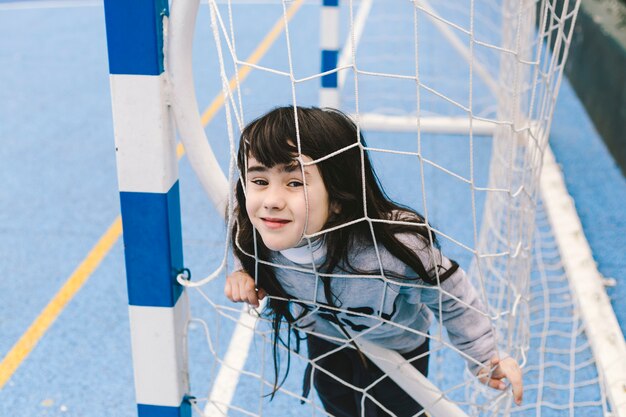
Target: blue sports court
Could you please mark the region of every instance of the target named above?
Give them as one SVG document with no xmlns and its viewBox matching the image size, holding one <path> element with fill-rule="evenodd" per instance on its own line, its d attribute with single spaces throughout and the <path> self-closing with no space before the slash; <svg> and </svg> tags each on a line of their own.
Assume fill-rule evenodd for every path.
<svg viewBox="0 0 626 417">
<path fill-rule="evenodd" d="M 0 0 L 0 129 L 0 161 L 4 186 L 0 192 L 0 349 L 0 416 L 130 417 L 137 415 L 131 353 L 128 303 L 120 211 L 104 7 L 99 0 Z M 600 273 L 606 278 L 608 294 L 622 331 L 626 333 L 626 308 L 621 301 L 626 297 L 626 181 L 567 80 L 563 80 L 555 110 L 549 142 L 581 221 Z M 197 280 L 217 268 L 223 256 L 225 227 L 221 215 L 204 193 L 185 155 L 181 157 L 179 168 L 184 264 Z M 382 182 L 392 198 L 424 210 L 418 184 L 422 174 L 432 179 L 427 188 L 432 223 L 470 243 L 473 236 L 455 207 L 468 204 L 469 196 L 435 172 L 420 173 L 417 169 L 397 170 L 401 156 L 373 155 Z M 224 169 L 228 167 L 227 123 L 219 98 L 222 92 L 207 3 L 200 4 L 193 61 L 196 92 L 207 135 Z M 286 56 L 284 32 L 260 55 L 258 65 L 290 71 L 302 78 L 319 72 L 319 1 L 305 0 L 289 22 L 293 56 Z M 299 83 L 294 91 L 286 78 L 253 69 L 240 85 L 248 121 L 275 106 L 291 103 L 294 95 L 302 105 L 317 105 L 319 78 Z M 406 22 L 382 1 L 375 1 L 359 47 L 381 57 L 371 68 L 412 72 L 411 61 L 394 61 L 393 43 L 405 33 L 413 37 L 412 20 Z M 280 2 L 250 0 L 233 2 L 236 24 L 250 35 L 237 37 L 238 56 L 249 57 L 283 14 Z M 271 403 L 257 382 L 242 380 L 232 404 L 254 410 L 257 414 L 234 411 L 230 415 L 309 416 L 310 412 L 295 399 L 278 397 Z M 189 356 L 194 365 L 190 373 L 193 394 L 208 396 L 210 381 L 218 372 L 199 322 L 192 322 L 189 329 Z M 582 404 L 583 412 L 550 407 L 535 413 L 533 401 L 550 401 L 536 396 L 530 386 L 523 410 L 513 415 L 600 416 L 605 411 L 599 388 L 580 387 L 575 401 Z M 402 80 L 390 80 L 375 89 L 360 89 L 360 111 L 392 111 L 412 106 L 410 101 L 400 97 L 407 86 Z M 192 314 L 216 323 L 219 344 L 213 347 L 220 356 L 226 352 L 240 305 L 229 304 L 233 311 L 208 308 L 197 292 L 191 290 Z M 429 149 L 447 169 L 467 176 L 470 168 L 460 155 L 470 152 L 466 144 L 450 134 Z M 410 151 L 414 134 L 364 133 L 370 147 L 383 147 Z M 478 135 L 473 146 L 476 181 L 486 183 L 489 161 L 488 140 Z M 263 344 L 252 343 L 246 369 L 272 372 L 271 365 L 263 363 Z M 222 277 L 202 289 L 219 305 L 229 306 L 224 294 Z M 466 269 L 471 259 L 457 245 L 444 240 L 442 247 Z M 448 386 L 454 385 L 454 377 L 441 374 L 462 375 L 462 363 L 452 361 L 448 370 L 432 375 Z M 294 362 L 287 388 L 299 395 L 301 362 Z M 341 99 L 350 110 L 356 106 L 354 89 L 349 76 Z M 449 69 L 428 62 L 433 84 L 447 84 L 435 75 Z M 583 369 L 585 381 L 596 378 L 596 370 Z M 451 95 L 463 95 L 463 87 L 449 85 Z M 342 1 L 341 16 L 345 21 L 351 10 Z M 575 338 L 583 350 L 588 349 L 582 333 Z M 550 234 L 544 215 L 539 229 Z M 477 96 L 487 87 L 476 82 Z M 434 106 L 447 106 L 433 97 Z M 443 47 L 440 55 L 455 53 Z M 344 27 L 340 39 L 345 39 L 348 33 Z M 555 307 L 553 318 L 563 314 Z M 555 396 L 566 395 L 555 389 Z"/>
</svg>

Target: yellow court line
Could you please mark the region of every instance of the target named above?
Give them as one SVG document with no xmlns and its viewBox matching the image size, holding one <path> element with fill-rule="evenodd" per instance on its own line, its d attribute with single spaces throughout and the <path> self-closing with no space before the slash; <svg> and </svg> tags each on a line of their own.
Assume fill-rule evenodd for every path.
<svg viewBox="0 0 626 417">
<path fill-rule="evenodd" d="M 122 226 L 121 217 L 118 216 L 57 293 L 3 359 L 0 363 L 0 390 L 2 388 L 34 348 L 42 337 L 89 278 L 105 257 L 122 234 Z M 258 63 L 263 56 L 269 49 L 285 26 L 284 18 L 282 16 L 252 54 L 248 57 L 247 62 L 254 64 Z M 224 103 L 223 95 L 219 94 L 203 114 L 202 122 L 205 127 Z M 287 20 L 291 18 L 302 4 L 304 0 L 298 0 L 287 10 Z M 245 66 L 239 72 L 239 83 L 243 82 L 253 68 Z M 180 159 L 184 154 L 184 149 L 180 143 L 177 148 L 177 155 Z M 231 91 L 236 87 L 237 81 L 233 77 L 229 84 Z"/>
<path fill-rule="evenodd" d="M 244 61 L 249 64 L 256 65 L 269 49 L 284 29 L 285 25 L 285 19 L 281 17 L 251 55 Z M 213 101 L 203 114 L 201 120 L 204 125 L 208 124 L 208 121 L 212 119 L 215 114 L 224 103 L 224 96 L 220 94 Z M 297 0 L 286 12 L 286 19 L 290 20 L 303 3 L 303 0 Z M 239 82 L 243 82 L 254 67 L 244 65 L 238 72 L 239 78 Z M 231 92 L 237 87 L 237 79 L 234 77 L 230 79 L 229 86 Z"/>
<path fill-rule="evenodd" d="M 118 239 L 122 231 L 121 219 L 119 215 L 112 224 L 53 298 L 9 352 L 0 364 L 0 390 L 36 345 L 47 330 L 60 314 L 69 302 L 99 265 L 104 257 Z"/>
</svg>

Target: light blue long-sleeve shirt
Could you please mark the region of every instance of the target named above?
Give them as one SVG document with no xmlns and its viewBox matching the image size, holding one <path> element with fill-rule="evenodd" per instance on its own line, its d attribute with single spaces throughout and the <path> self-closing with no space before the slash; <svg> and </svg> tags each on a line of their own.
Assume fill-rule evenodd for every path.
<svg viewBox="0 0 626 417">
<path fill-rule="evenodd" d="M 294 305 L 295 313 L 309 312 L 295 325 L 306 330 L 336 338 L 344 338 L 336 325 L 331 322 L 337 318 L 351 334 L 366 332 L 364 336 L 370 341 L 401 353 L 412 351 L 422 344 L 435 316 L 445 326 L 450 340 L 455 347 L 465 354 L 470 371 L 477 373 L 481 363 L 487 363 L 497 352 L 493 328 L 475 289 L 467 278 L 465 273 L 460 267 L 439 285 L 429 285 L 420 280 L 412 269 L 394 256 L 385 248 L 379 245 L 380 263 L 375 246 L 356 246 L 349 255 L 349 264 L 358 271 L 368 271 L 367 275 L 349 275 L 339 266 L 332 272 L 331 287 L 335 309 L 324 308 L 328 305 L 320 275 L 326 271 L 313 272 L 323 263 L 325 255 L 324 248 L 319 246 L 312 251 L 307 247 L 272 253 L 272 262 L 283 267 L 275 267 L 276 277 L 286 292 L 302 303 Z M 416 252 L 427 270 L 441 264 L 440 274 L 452 267 L 452 262 L 415 235 L 406 234 L 396 236 Z"/>
</svg>

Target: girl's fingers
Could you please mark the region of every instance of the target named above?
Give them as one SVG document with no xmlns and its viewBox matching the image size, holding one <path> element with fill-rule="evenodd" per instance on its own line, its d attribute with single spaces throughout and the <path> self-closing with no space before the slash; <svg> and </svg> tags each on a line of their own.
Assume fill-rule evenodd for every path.
<svg viewBox="0 0 626 417">
<path fill-rule="evenodd" d="M 523 385 L 522 374 L 521 370 L 516 362 L 509 358 L 503 362 L 504 368 L 504 372 L 512 387 L 513 394 L 516 404 L 521 404 L 523 396 Z"/>
<path fill-rule="evenodd" d="M 227 298 L 234 302 L 238 302 L 242 301 L 240 297 L 239 284 L 236 273 L 233 273 L 227 277 L 225 285 L 224 292 Z"/>
<path fill-rule="evenodd" d="M 245 301 L 251 305 L 258 307 L 259 302 L 258 301 L 255 285 L 254 281 L 250 278 L 245 280 L 241 281 L 241 289 L 243 301 Z"/>
<path fill-rule="evenodd" d="M 521 385 L 518 386 L 514 385 L 513 386 L 513 393 L 514 399 L 516 404 L 519 405 L 522 403 L 523 395 L 523 390 Z"/>
<path fill-rule="evenodd" d="M 227 278 L 224 288 L 224 293 L 227 298 L 232 301 L 232 292 L 230 283 L 228 279 Z"/>
<path fill-rule="evenodd" d="M 505 390 L 506 388 L 506 384 L 500 380 L 491 378 L 488 382 L 487 384 L 492 388 L 500 390 Z"/>
<path fill-rule="evenodd" d="M 234 302 L 246 302 L 253 306 L 258 307 L 259 305 L 259 301 L 266 297 L 267 293 L 262 289 L 256 290 L 254 279 L 244 272 L 238 271 L 228 276 L 226 280 L 224 291 L 227 298 Z"/>
<path fill-rule="evenodd" d="M 491 375 L 484 373 L 478 375 L 481 381 L 492 388 L 500 390 L 505 390 L 508 386 L 502 381 L 503 377 L 507 379 L 511 386 L 514 400 L 517 405 L 521 404 L 523 396 L 523 388 L 522 373 L 516 361 L 511 358 L 506 358 L 502 360 L 495 358 L 491 360 L 492 371 Z"/>
<path fill-rule="evenodd" d="M 257 294 L 259 300 L 263 300 L 266 296 L 267 295 L 266 291 L 261 288 L 259 288 Z"/>
<path fill-rule="evenodd" d="M 227 294 L 228 298 L 232 301 L 234 302 L 238 302 L 240 301 L 238 287 L 237 285 L 232 285 L 234 284 L 230 283 L 228 284 L 230 289 L 229 294 Z"/>
</svg>

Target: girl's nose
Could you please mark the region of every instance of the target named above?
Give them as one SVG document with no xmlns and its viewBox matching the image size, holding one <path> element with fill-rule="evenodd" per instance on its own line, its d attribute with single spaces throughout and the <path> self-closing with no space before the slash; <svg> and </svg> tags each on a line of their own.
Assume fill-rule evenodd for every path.
<svg viewBox="0 0 626 417">
<path fill-rule="evenodd" d="M 279 190 L 273 189 L 268 190 L 264 200 L 264 208 L 270 210 L 270 209 L 275 210 L 282 210 L 285 206 L 285 199 L 282 193 Z"/>
</svg>

